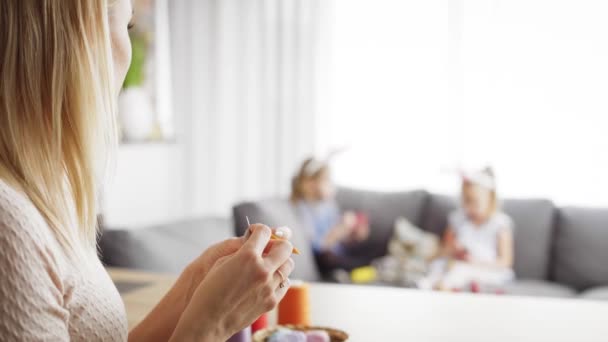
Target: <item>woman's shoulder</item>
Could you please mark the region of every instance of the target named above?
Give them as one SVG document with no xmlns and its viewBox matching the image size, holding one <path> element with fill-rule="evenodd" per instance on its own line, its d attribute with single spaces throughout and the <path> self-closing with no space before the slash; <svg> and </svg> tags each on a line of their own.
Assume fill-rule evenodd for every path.
<svg viewBox="0 0 608 342">
<path fill-rule="evenodd" d="M 51 240 L 50 230 L 45 220 L 30 199 L 23 193 L 13 187 L 3 180 L 0 179 L 0 248 L 7 247 L 13 244 L 24 245 L 32 244 L 39 245 Z"/>
</svg>

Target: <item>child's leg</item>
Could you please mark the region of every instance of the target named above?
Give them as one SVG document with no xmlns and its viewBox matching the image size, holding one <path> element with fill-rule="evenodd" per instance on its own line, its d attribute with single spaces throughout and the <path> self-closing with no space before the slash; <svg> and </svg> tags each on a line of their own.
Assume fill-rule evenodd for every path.
<svg viewBox="0 0 608 342">
<path fill-rule="evenodd" d="M 449 268 L 446 272 L 441 282 L 442 287 L 448 289 L 461 289 L 469 285 L 474 279 L 474 271 L 471 266 L 465 263 L 459 262 L 454 262 Z"/>
<path fill-rule="evenodd" d="M 418 288 L 425 289 L 432 289 L 436 287 L 443 277 L 446 271 L 448 263 L 448 259 L 442 258 L 441 259 L 437 259 L 432 262 L 429 266 L 427 276 L 419 280 L 417 283 Z"/>
<path fill-rule="evenodd" d="M 515 277 L 514 272 L 510 269 L 478 269 L 475 275 L 478 281 L 483 284 L 491 286 L 501 286 L 508 282 L 512 281 Z"/>
<path fill-rule="evenodd" d="M 473 282 L 490 286 L 501 286 L 514 279 L 514 274 L 512 270 L 508 269 L 491 269 L 477 266 L 461 262 L 455 262 L 447 272 L 443 280 L 443 285 L 448 288 L 463 288 L 468 286 Z"/>
</svg>

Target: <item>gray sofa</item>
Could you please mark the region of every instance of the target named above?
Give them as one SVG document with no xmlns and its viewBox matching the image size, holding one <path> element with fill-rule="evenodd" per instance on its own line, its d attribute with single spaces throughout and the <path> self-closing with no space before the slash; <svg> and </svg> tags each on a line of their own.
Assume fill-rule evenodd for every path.
<svg viewBox="0 0 608 342">
<path fill-rule="evenodd" d="M 232 225 L 230 219 L 212 217 L 196 218 L 144 227 L 103 227 L 99 242 L 100 255 L 103 263 L 108 266 L 129 268 L 156 272 L 178 274 L 193 260 L 212 244 L 233 236 Z"/>
<path fill-rule="evenodd" d="M 508 294 L 563 297 L 577 297 L 593 299 L 608 299 L 608 209 L 570 208 L 556 208 L 551 201 L 540 199 L 508 199 L 503 202 L 503 209 L 515 221 L 515 270 L 518 279 L 505 290 Z M 342 209 L 364 211 L 370 216 L 371 238 L 358 248 L 358 253 L 370 261 L 386 254 L 387 243 L 391 235 L 395 220 L 402 216 L 426 230 L 441 235 L 446 226 L 446 219 L 449 212 L 458 206 L 454 198 L 431 194 L 425 191 L 413 191 L 393 193 L 370 192 L 343 188 L 338 191 L 337 200 Z M 285 200 L 264 200 L 264 201 L 241 203 L 233 208 L 235 234 L 242 234 L 246 226 L 245 217 L 273 226 L 288 225 L 294 230 L 293 243 L 301 249 L 309 245 L 292 207 Z M 320 280 L 320 275 L 311 253 L 304 253 L 296 259 L 297 267 L 294 277 L 310 280 Z"/>
</svg>

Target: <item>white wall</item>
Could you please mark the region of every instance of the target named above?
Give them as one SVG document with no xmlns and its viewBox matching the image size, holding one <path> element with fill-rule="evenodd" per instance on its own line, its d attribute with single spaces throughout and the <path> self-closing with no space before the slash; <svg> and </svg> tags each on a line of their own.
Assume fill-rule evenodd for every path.
<svg viewBox="0 0 608 342">
<path fill-rule="evenodd" d="M 107 186 L 104 202 L 106 223 L 110 226 L 135 226 L 187 217 L 210 215 L 230 216 L 232 205 L 243 200 L 286 195 L 296 164 L 315 151 L 315 121 L 320 111 L 319 105 L 324 82 L 321 57 L 325 51 L 322 37 L 327 31 L 322 28 L 326 19 L 326 2 L 322 0 L 251 0 L 174 0 L 169 2 L 171 64 L 173 103 L 176 143 L 153 145 L 124 145 L 120 149 L 114 183 Z"/>
<path fill-rule="evenodd" d="M 197 215 L 229 215 L 230 206 L 238 200 L 283 194 L 298 160 L 319 146 L 321 153 L 334 146 L 351 145 L 351 150 L 336 160 L 335 173 L 339 183 L 361 187 L 392 190 L 422 187 L 446 193 L 457 191 L 457 177 L 442 170 L 449 167 L 492 163 L 497 170 L 503 196 L 552 198 L 561 204 L 608 206 L 608 136 L 605 132 L 608 125 L 608 39 L 607 3 L 603 1 L 493 0 L 334 0 L 333 18 L 327 19 L 327 7 L 298 7 L 298 1 L 171 0 L 174 107 L 178 143 L 163 145 L 125 145 L 120 148 L 115 179 L 105 193 L 104 204 L 108 224 L 136 226 Z M 324 38 L 333 38 L 330 46 L 307 31 L 316 27 Z M 321 107 L 323 97 L 333 99 L 329 111 Z M 329 51 L 333 61 L 326 65 L 320 58 Z M 278 34 L 279 25 L 290 28 L 289 33 Z M 286 44 L 283 51 L 268 42 Z M 322 75 L 331 75 L 332 84 L 326 83 Z M 282 51 L 282 63 L 277 62 L 278 51 Z M 333 28 L 323 27 L 332 19 Z"/>
<path fill-rule="evenodd" d="M 120 147 L 116 164 L 116 169 L 111 181 L 106 186 L 102 200 L 104 223 L 111 228 L 137 228 L 160 222 L 167 222 L 188 216 L 186 211 L 183 172 L 182 145 L 169 143 L 167 144 L 127 144 Z"/>
<path fill-rule="evenodd" d="M 230 208 L 239 201 L 286 195 L 292 174 L 298 162 L 315 151 L 315 120 L 319 114 L 319 94 L 324 77 L 320 67 L 323 53 L 323 41 L 326 0 L 250 0 L 178 0 L 171 3 L 173 65 L 174 69 L 174 99 L 176 112 L 183 113 L 179 127 L 185 146 L 185 176 L 188 181 L 187 205 L 189 211 L 198 215 L 230 215 Z"/>
<path fill-rule="evenodd" d="M 163 136 L 167 140 L 159 143 L 128 143 L 120 146 L 116 160 L 116 167 L 109 183 L 104 186 L 101 205 L 105 224 L 109 227 L 122 227 L 135 228 L 155 223 L 169 221 L 191 215 L 186 211 L 184 187 L 184 142 L 179 140 L 172 142 L 176 135 L 175 124 L 180 121 L 183 114 L 174 110 L 172 102 L 172 76 L 169 23 L 169 0 L 155 0 L 156 11 L 155 20 L 156 29 L 154 41 L 154 70 L 147 76 L 152 78 L 154 105 Z"/>
</svg>

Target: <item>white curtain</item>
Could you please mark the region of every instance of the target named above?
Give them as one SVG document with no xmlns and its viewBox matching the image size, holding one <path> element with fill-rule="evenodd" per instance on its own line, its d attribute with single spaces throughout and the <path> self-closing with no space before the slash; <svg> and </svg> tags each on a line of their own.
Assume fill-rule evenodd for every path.
<svg viewBox="0 0 608 342">
<path fill-rule="evenodd" d="M 326 2 L 322 0 L 172 0 L 170 4 L 174 97 L 174 103 L 178 140 L 183 146 L 183 191 L 186 197 L 186 213 L 192 215 L 213 214 L 226 215 L 233 204 L 241 200 L 287 194 L 290 177 L 298 161 L 314 151 L 316 138 L 316 119 L 321 110 L 323 77 L 322 69 L 323 61 L 324 27 L 327 16 Z"/>
<path fill-rule="evenodd" d="M 608 59 L 608 2 L 599 0 L 335 0 L 332 68 L 331 69 L 333 102 L 326 145 L 351 145 L 351 150 L 336 161 L 335 170 L 337 181 L 356 186 L 391 189 L 422 187 L 436 191 L 453 193 L 458 190 L 457 177 L 444 170 L 460 166 L 473 167 L 490 164 L 497 170 L 500 192 L 507 197 L 547 197 L 566 205 L 608 206 Z"/>
</svg>

